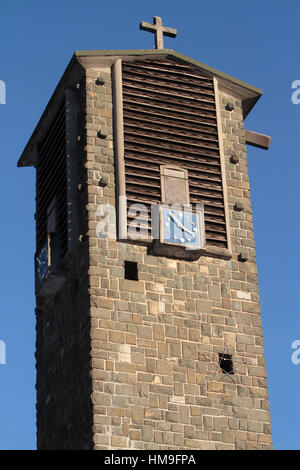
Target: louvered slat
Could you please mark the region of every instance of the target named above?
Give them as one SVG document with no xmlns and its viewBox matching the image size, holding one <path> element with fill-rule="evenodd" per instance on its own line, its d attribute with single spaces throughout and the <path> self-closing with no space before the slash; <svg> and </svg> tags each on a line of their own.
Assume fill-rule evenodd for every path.
<svg viewBox="0 0 300 470">
<path fill-rule="evenodd" d="M 177 165 L 188 170 L 190 199 L 192 205 L 204 203 L 205 215 L 206 238 L 208 243 L 220 247 L 227 247 L 225 219 L 218 134 L 213 80 L 202 75 L 192 67 L 172 60 L 149 60 L 122 62 L 124 134 L 125 164 L 125 180 L 128 208 L 133 204 L 144 204 L 146 213 L 141 213 L 137 222 L 142 224 L 143 228 L 150 236 L 151 210 L 151 203 L 161 203 L 160 165 Z M 133 215 L 128 215 L 128 222 L 133 223 Z"/>
<path fill-rule="evenodd" d="M 56 197 L 57 219 L 57 230 L 59 234 L 61 257 L 67 252 L 67 191 L 66 168 L 66 140 L 65 117 L 65 103 L 63 102 L 56 115 L 50 127 L 46 136 L 40 146 L 37 168 L 37 180 L 36 203 L 37 207 L 36 216 L 36 226 L 37 224 L 36 238 L 37 252 L 39 252 L 46 242 L 47 236 L 47 209 L 54 197 Z"/>
</svg>

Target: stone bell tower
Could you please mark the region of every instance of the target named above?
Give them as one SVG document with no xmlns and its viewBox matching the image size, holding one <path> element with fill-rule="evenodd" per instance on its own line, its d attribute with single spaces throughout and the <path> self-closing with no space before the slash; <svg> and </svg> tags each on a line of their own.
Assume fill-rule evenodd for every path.
<svg viewBox="0 0 300 470">
<path fill-rule="evenodd" d="M 164 27 L 160 18 L 155 16 L 154 24 L 142 22 L 141 29 L 155 32 L 156 48 L 152 50 L 100 50 L 75 52 L 21 157 L 17 166 L 36 166 L 36 299 L 37 437 L 39 449 L 272 449 L 268 398 L 246 153 L 246 143 L 267 149 L 271 138 L 244 129 L 244 120 L 262 94 L 261 90 L 163 46 L 163 34 L 176 37 L 176 30 Z"/>
</svg>

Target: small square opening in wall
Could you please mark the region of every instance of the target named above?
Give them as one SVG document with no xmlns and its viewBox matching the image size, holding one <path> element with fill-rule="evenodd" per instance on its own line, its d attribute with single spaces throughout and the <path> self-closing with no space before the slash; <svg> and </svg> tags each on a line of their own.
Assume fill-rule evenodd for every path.
<svg viewBox="0 0 300 470">
<path fill-rule="evenodd" d="M 230 374 L 234 374 L 233 366 L 232 355 L 229 354 L 219 353 L 219 360 L 220 372 Z"/>
<path fill-rule="evenodd" d="M 124 262 L 125 274 L 125 279 L 137 281 L 138 279 L 138 262 L 126 261 Z"/>
</svg>

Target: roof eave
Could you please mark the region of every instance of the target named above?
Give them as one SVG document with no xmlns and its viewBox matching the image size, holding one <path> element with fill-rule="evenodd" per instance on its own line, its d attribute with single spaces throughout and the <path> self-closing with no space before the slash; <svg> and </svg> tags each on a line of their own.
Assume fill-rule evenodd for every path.
<svg viewBox="0 0 300 470">
<path fill-rule="evenodd" d="M 34 166 L 37 160 L 37 149 L 36 143 L 47 124 L 54 116 L 58 107 L 56 103 L 58 102 L 65 87 L 71 86 L 79 80 L 81 75 L 84 71 L 78 61 L 74 53 L 51 97 L 38 122 L 20 157 L 17 164 L 18 167 Z M 69 73 L 72 69 L 72 74 Z"/>
<path fill-rule="evenodd" d="M 175 51 L 168 49 L 144 49 L 138 50 L 99 50 L 75 51 L 61 79 L 55 89 L 39 121 L 26 146 L 18 162 L 18 167 L 29 166 L 35 165 L 37 158 L 36 142 L 39 138 L 45 128 L 45 124 L 48 122 L 56 108 L 53 104 L 57 102 L 65 87 L 73 85 L 78 81 L 81 73 L 84 73 L 84 67 L 92 66 L 92 62 L 98 62 L 97 57 L 102 58 L 105 63 L 113 63 L 118 57 L 123 58 L 134 58 L 137 56 L 150 56 L 154 57 L 169 56 L 198 68 L 209 76 L 217 77 L 220 88 L 238 97 L 242 102 L 244 120 L 262 95 L 262 90 L 216 69 Z M 69 73 L 72 69 L 72 74 Z"/>
</svg>

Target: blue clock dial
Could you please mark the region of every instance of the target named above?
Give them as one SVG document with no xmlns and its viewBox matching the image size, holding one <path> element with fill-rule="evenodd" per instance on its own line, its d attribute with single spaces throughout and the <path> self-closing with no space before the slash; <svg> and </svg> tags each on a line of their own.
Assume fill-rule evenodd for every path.
<svg viewBox="0 0 300 470">
<path fill-rule="evenodd" d="M 190 249 L 198 249 L 202 248 L 202 235 L 199 214 L 185 211 L 175 210 L 169 208 L 161 207 L 161 242 L 171 244 L 183 246 Z"/>
<path fill-rule="evenodd" d="M 39 254 L 36 258 L 37 265 L 38 283 L 39 287 L 47 274 L 48 272 L 48 243 L 46 243 L 44 247 L 42 249 Z"/>
</svg>

